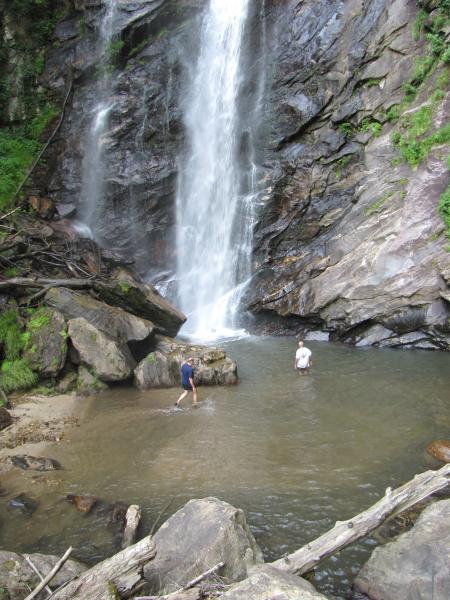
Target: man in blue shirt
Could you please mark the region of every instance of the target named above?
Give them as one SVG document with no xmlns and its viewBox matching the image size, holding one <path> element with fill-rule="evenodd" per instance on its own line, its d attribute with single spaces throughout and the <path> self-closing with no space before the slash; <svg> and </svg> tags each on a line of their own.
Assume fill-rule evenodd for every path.
<svg viewBox="0 0 450 600">
<path fill-rule="evenodd" d="M 180 403 L 189 393 L 189 392 L 193 392 L 193 407 L 196 408 L 197 406 L 197 391 L 193 380 L 194 374 L 193 368 L 192 366 L 194 361 L 193 357 L 189 357 L 186 362 L 182 364 L 181 371 L 181 384 L 183 389 L 182 393 L 175 404 L 176 407 L 179 407 Z"/>
</svg>

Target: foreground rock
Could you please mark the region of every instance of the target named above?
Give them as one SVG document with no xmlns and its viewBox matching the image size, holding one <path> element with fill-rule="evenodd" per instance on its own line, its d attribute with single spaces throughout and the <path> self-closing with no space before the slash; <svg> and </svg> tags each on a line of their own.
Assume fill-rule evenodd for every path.
<svg viewBox="0 0 450 600">
<path fill-rule="evenodd" d="M 432 456 L 441 462 L 450 463 L 450 440 L 436 440 L 427 446 L 426 451 Z"/>
<path fill-rule="evenodd" d="M 190 356 L 194 357 L 194 380 L 197 385 L 232 385 L 237 383 L 237 365 L 226 354 L 222 349 L 195 345 L 181 344 L 169 338 L 157 337 L 156 349 L 140 362 L 134 373 L 136 386 L 141 389 L 173 387 L 180 385 L 180 368 L 183 362 Z"/>
<path fill-rule="evenodd" d="M 11 425 L 12 421 L 12 418 L 10 414 L 4 407 L 0 407 L 0 431 Z"/>
<path fill-rule="evenodd" d="M 156 558 L 144 568 L 144 575 L 153 593 L 166 593 L 174 591 L 219 562 L 225 562 L 220 574 L 229 581 L 238 581 L 246 578 L 249 567 L 262 562 L 262 554 L 248 526 L 243 511 L 215 498 L 206 498 L 198 500 L 192 500 L 170 518 L 158 531 L 154 537 L 156 548 Z"/>
<path fill-rule="evenodd" d="M 322 600 L 326 600 L 326 597 L 316 591 L 314 587 L 307 581 L 297 576 L 282 572 L 274 567 L 266 565 L 258 567 L 254 567 L 250 569 L 249 577 L 243 581 L 234 585 L 220 597 L 224 600 Z"/>
<path fill-rule="evenodd" d="M 62 468 L 60 463 L 54 459 L 41 457 L 36 457 L 25 455 L 18 455 L 10 457 L 11 463 L 15 466 L 24 470 L 33 470 L 44 471 L 59 470 Z"/>
<path fill-rule="evenodd" d="M 367 595 L 372 600 L 415 600 L 419 597 L 423 600 L 448 600 L 448 593 L 450 589 L 450 564 L 448 556 L 450 545 L 450 500 L 442 500 L 431 505 L 424 511 L 411 531 L 400 536 L 392 542 L 375 549 L 373 553 L 356 578 L 354 586 L 357 591 Z"/>
<path fill-rule="evenodd" d="M 40 581 L 23 556 L 12 552 L 0 551 L 0 598 L 6 600 L 22 600 L 37 586 Z M 49 585 L 51 589 L 55 589 L 87 570 L 85 566 L 74 560 L 68 560 Z M 39 554 L 30 554 L 29 557 L 41 574 L 47 575 L 58 561 L 61 557 Z M 6 595 L 1 595 L 3 590 Z"/>
<path fill-rule="evenodd" d="M 120 345 L 113 339 L 100 331 L 83 318 L 69 320 L 68 327 L 69 334 L 73 345 L 79 356 L 80 362 L 94 370 L 99 379 L 106 382 L 122 381 L 131 376 L 135 363 L 128 348 L 124 345 Z"/>
</svg>

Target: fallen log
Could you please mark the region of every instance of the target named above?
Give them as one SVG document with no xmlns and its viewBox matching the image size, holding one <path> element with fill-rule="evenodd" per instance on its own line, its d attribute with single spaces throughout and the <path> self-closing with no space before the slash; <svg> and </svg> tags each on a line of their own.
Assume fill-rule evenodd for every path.
<svg viewBox="0 0 450 600">
<path fill-rule="evenodd" d="M 57 279 L 35 278 L 25 278 L 17 277 L 0 281 L 0 289 L 15 287 L 31 288 L 52 287 L 85 288 L 93 288 L 94 278 L 82 279 Z"/>
<path fill-rule="evenodd" d="M 45 578 L 42 579 L 40 583 L 24 600 L 31 600 L 37 596 L 47 585 L 55 576 L 65 563 L 68 559 L 72 551 L 72 547 L 70 547 L 63 556 L 55 565 Z"/>
<path fill-rule="evenodd" d="M 116 590 L 120 597 L 130 595 L 142 579 L 142 567 L 155 557 L 156 549 L 153 539 L 149 536 L 143 540 L 96 565 L 53 595 L 53 600 L 111 600 L 112 590 Z"/>
<path fill-rule="evenodd" d="M 438 491 L 448 486 L 450 482 L 450 464 L 447 464 L 437 471 L 428 471 L 417 475 L 411 480 L 395 490 L 387 489 L 384 497 L 370 508 L 349 520 L 337 522 L 333 528 L 318 538 L 286 557 L 270 563 L 276 568 L 300 575 L 304 575 L 315 567 L 322 561 L 357 540 L 365 536 L 370 532 L 380 526 L 385 520 L 406 510 Z"/>
</svg>

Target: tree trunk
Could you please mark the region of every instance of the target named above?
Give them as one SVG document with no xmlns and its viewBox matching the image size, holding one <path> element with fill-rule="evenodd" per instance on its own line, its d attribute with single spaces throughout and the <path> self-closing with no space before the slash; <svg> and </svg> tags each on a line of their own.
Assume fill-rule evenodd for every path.
<svg viewBox="0 0 450 600">
<path fill-rule="evenodd" d="M 145 539 L 96 565 L 53 595 L 52 600 L 111 600 L 112 589 L 117 589 L 118 595 L 129 595 L 142 579 L 142 569 L 145 564 L 154 558 L 156 550 L 152 537 L 146 537 Z"/>
<path fill-rule="evenodd" d="M 271 563 L 275 567 L 282 570 L 301 575 L 310 571 L 322 561 L 357 540 L 365 536 L 370 532 L 378 527 L 387 519 L 408 509 L 434 493 L 447 487 L 450 481 L 450 464 L 447 464 L 437 471 L 428 471 L 415 476 L 414 479 L 393 491 L 388 488 L 384 497 L 370 508 L 349 520 L 341 522 L 338 521 L 332 529 L 300 549 L 284 558 Z"/>
</svg>

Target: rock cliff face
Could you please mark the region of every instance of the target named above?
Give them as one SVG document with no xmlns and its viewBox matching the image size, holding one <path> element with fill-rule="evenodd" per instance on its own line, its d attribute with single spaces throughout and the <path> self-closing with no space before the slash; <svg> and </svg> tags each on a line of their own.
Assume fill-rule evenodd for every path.
<svg viewBox="0 0 450 600">
<path fill-rule="evenodd" d="M 254 237 L 254 274 L 243 305 L 253 317 L 248 325 L 259 331 L 275 333 L 317 331 L 351 344 L 449 349 L 449 258 L 444 224 L 438 211 L 439 198 L 449 183 L 447 160 L 450 136 L 445 128 L 450 110 L 445 52 L 448 22 L 438 10 L 442 2 L 424 2 L 421 14 L 414 0 L 267 0 L 264 4 L 254 2 L 254 17 L 264 8 L 267 71 L 265 119 L 261 124 L 260 191 Z M 97 226 L 102 245 L 134 258 L 141 272 L 153 278 L 169 278 L 174 263 L 174 204 L 178 157 L 183 145 L 182 104 L 196 49 L 201 11 L 207 0 L 165 0 L 119 1 L 114 34 L 106 66 L 99 55 L 98 32 L 104 9 L 103 0 L 76 0 L 55 30 L 56 42 L 47 53 L 42 83 L 62 99 L 72 69 L 74 89 L 62 129 L 48 156 L 47 193 L 58 204 L 61 216 L 79 208 L 84 144 L 97 98 L 96 80 L 101 64 L 112 72 L 110 128 L 102 140 L 105 152 L 107 200 Z M 248 82 L 242 87 L 242 110 L 253 92 L 251 72 L 260 53 L 261 25 L 256 17 L 247 32 Z"/>
</svg>

